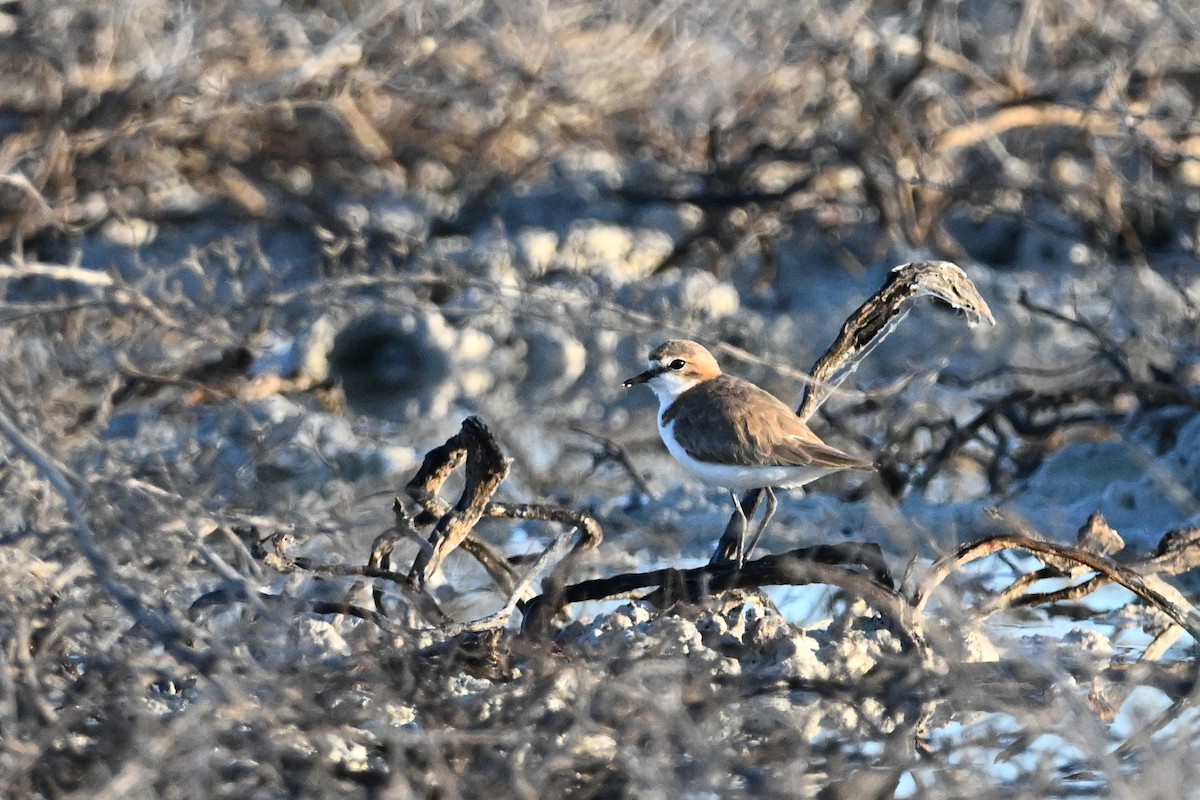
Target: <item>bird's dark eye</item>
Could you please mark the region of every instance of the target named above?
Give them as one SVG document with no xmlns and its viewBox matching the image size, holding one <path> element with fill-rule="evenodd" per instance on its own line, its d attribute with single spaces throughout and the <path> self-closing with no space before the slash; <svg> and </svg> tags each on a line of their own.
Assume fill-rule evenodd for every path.
<svg viewBox="0 0 1200 800">
<path fill-rule="evenodd" d="M 669 363 L 669 368 L 673 370 L 681 370 L 685 365 L 684 360 L 680 359 L 676 359 Z"/>
</svg>

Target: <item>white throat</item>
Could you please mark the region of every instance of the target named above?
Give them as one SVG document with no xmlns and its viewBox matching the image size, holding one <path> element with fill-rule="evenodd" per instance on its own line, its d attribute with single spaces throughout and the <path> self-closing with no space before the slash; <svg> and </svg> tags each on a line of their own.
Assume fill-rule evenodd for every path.
<svg viewBox="0 0 1200 800">
<path fill-rule="evenodd" d="M 669 371 L 660 374 L 647 383 L 659 400 L 659 417 L 681 395 L 699 383 L 695 377 L 685 376 Z"/>
</svg>

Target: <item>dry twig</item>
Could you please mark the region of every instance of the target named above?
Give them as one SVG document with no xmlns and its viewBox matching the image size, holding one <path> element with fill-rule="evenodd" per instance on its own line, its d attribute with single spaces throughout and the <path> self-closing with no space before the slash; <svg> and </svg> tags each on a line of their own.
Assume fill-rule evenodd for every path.
<svg viewBox="0 0 1200 800">
<path fill-rule="evenodd" d="M 617 463 L 625 472 L 635 484 L 643 495 L 650 497 L 656 496 L 649 484 L 636 467 L 626 448 L 622 445 L 609 438 L 591 432 L 580 426 L 572 426 L 572 430 L 591 439 L 601 446 L 600 452 L 593 454 L 593 465 L 589 475 L 603 462 L 610 461 Z"/>
<path fill-rule="evenodd" d="M 969 562 L 1006 549 L 1019 549 L 1040 557 L 1049 555 L 1060 562 L 1074 562 L 1128 589 L 1144 601 L 1160 610 L 1200 642 L 1200 615 L 1189 605 L 1184 605 L 1166 596 L 1143 575 L 1135 570 L 1116 563 L 1101 555 L 1077 548 L 1046 541 L 1029 534 L 1026 527 L 1012 517 L 994 509 L 993 515 L 1019 532 L 988 537 L 962 546 L 937 561 L 911 599 L 914 613 L 921 614 L 933 592 L 951 572 Z"/>
<path fill-rule="evenodd" d="M 896 631 L 909 645 L 920 645 L 920 632 L 912 626 L 907 604 L 892 586 L 890 574 L 877 547 L 873 545 L 852 544 L 837 546 L 829 545 L 801 548 L 783 554 L 768 556 L 746 563 L 740 571 L 732 562 L 708 565 L 687 570 L 663 569 L 640 573 L 632 573 L 581 582 L 535 598 L 526 605 L 525 630 L 540 632 L 547 630 L 554 615 L 565 605 L 623 595 L 634 590 L 655 587 L 653 600 L 662 607 L 677 602 L 696 603 L 713 594 L 732 589 L 758 588 L 773 585 L 799 585 L 822 583 L 835 586 L 864 599 L 892 620 Z"/>
<path fill-rule="evenodd" d="M 598 522 L 583 513 L 556 506 L 541 504 L 513 504 L 492 502 L 491 498 L 507 474 L 508 464 L 491 434 L 477 417 L 468 417 L 459 432 L 445 443 L 428 453 L 421 467 L 406 488 L 406 492 L 425 507 L 425 514 L 417 518 L 417 523 L 432 516 L 438 521 L 429 539 L 431 549 L 419 552 L 408 577 L 415 586 L 423 586 L 450 552 L 467 541 L 475 524 L 484 516 L 514 519 L 535 519 L 558 522 L 580 532 L 576 551 L 591 549 L 603 538 Z M 453 470 L 466 462 L 466 483 L 458 502 L 453 508 L 436 494 Z M 488 549 L 479 547 L 477 541 L 469 550 L 486 565 L 496 563 Z"/>
<path fill-rule="evenodd" d="M 473 416 L 465 420 L 459 433 L 428 455 L 418 474 L 409 484 L 410 492 L 428 472 L 432 483 L 439 488 L 457 462 L 465 461 L 465 485 L 459 500 L 454 507 L 442 515 L 429 538 L 431 549 L 419 552 L 409 574 L 410 584 L 423 588 L 447 555 L 461 544 L 484 513 L 486 505 L 507 475 L 509 464 L 482 422 Z M 436 497 L 436 490 L 421 487 L 420 496 Z"/>
<path fill-rule="evenodd" d="M 908 485 L 910 490 L 919 491 L 925 488 L 952 457 L 987 429 L 996 430 L 1001 419 L 1017 433 L 1029 437 L 1045 437 L 1061 429 L 1064 425 L 1093 423 L 1124 417 L 1128 412 L 1116 410 L 1115 406 L 1122 397 L 1134 397 L 1146 408 L 1173 406 L 1200 408 L 1200 398 L 1182 387 L 1158 381 L 1121 381 L 1093 382 L 1060 391 L 1042 392 L 1029 389 L 1017 389 L 991 402 L 974 417 L 961 426 L 948 423 L 952 430 L 934 454 L 930 455 Z"/>
<path fill-rule="evenodd" d="M 356 576 L 389 581 L 401 587 L 402 593 L 428 622 L 456 634 L 502 626 L 529 595 L 531 584 L 547 569 L 556 563 L 555 580 L 560 582 L 574 563 L 572 556 L 598 545 L 603 533 L 597 522 L 582 512 L 546 504 L 517 504 L 493 502 L 491 498 L 507 473 L 508 463 L 486 426 L 476 417 L 468 417 L 456 435 L 430 451 L 406 491 L 426 508 L 417 519 L 412 518 L 397 497 L 393 505 L 395 525 L 374 540 L 367 565 L 323 564 L 304 558 L 291 558 L 286 554 L 288 534 L 273 536 L 274 551 L 266 556 L 275 569 L 286 570 L 297 568 L 331 575 Z M 475 557 L 507 596 L 503 609 L 481 620 L 446 628 L 450 621 L 423 589 L 446 557 L 459 546 Z M 484 517 L 552 521 L 567 527 L 520 577 L 499 553 L 472 534 L 475 524 Z M 390 570 L 395 544 L 406 539 L 416 540 L 420 548 L 407 575 Z M 466 465 L 466 483 L 458 502 L 452 507 L 436 493 L 455 468 Z M 355 610 L 345 604 L 332 604 L 319 613 L 350 613 L 365 619 L 386 620 L 382 591 L 377 586 L 372 592 L 375 611 Z M 193 610 L 220 602 L 246 599 L 244 586 L 212 591 L 193 604 Z M 418 534 L 416 525 L 437 520 L 427 542 Z M 576 546 L 568 554 L 567 546 L 578 531 Z"/>
</svg>

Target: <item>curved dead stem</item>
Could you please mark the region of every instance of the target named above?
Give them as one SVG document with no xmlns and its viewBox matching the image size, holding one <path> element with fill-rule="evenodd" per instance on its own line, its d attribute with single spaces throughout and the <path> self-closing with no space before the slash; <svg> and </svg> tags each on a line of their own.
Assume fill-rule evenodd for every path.
<svg viewBox="0 0 1200 800">
<path fill-rule="evenodd" d="M 732 589 L 752 589 L 766 586 L 824 584 L 836 587 L 864 600 L 886 617 L 906 649 L 925 654 L 926 646 L 905 597 L 889 586 L 890 576 L 879 572 L 878 562 L 870 555 L 871 547 L 860 545 L 834 546 L 825 545 L 800 549 L 747 562 L 740 570 L 734 564 L 711 564 L 687 570 L 663 569 L 580 582 L 534 598 L 525 607 L 525 630 L 544 631 L 557 610 L 569 604 L 624 595 L 638 589 L 655 588 L 652 598 L 657 605 L 664 606 L 677 602 L 696 603 L 713 594 Z"/>
<path fill-rule="evenodd" d="M 1050 556 L 1081 565 L 1128 589 L 1144 601 L 1159 609 L 1200 643 L 1200 616 L 1191 608 L 1184 608 L 1147 584 L 1145 577 L 1133 570 L 1118 564 L 1105 557 L 1077 548 L 1045 541 L 1020 534 L 1001 534 L 964 545 L 935 562 L 929 574 L 911 598 L 912 612 L 918 616 L 922 614 L 931 594 L 956 569 L 970 562 L 1006 549 L 1022 550 L 1037 556 Z"/>
</svg>

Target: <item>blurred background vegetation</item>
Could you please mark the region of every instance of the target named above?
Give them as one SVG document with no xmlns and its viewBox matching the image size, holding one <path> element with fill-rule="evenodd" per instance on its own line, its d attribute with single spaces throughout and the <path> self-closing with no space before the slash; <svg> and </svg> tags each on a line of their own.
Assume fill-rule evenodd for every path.
<svg viewBox="0 0 1200 800">
<path fill-rule="evenodd" d="M 337 225 L 336 201 L 348 194 L 408 193 L 437 196 L 433 232 L 473 231 L 496 212 L 497 194 L 516 185 L 538 185 L 572 149 L 601 150 L 618 163 L 623 200 L 694 202 L 706 219 L 672 257 L 733 259 L 743 246 L 762 247 L 799 213 L 834 239 L 867 227 L 873 248 L 929 247 L 948 257 L 961 256 L 974 226 L 1032 223 L 1067 226 L 1087 244 L 1136 256 L 1194 225 L 1200 176 L 1194 9 L 1173 2 L 993 2 L 737 4 L 712 2 L 636 3 L 285 2 L 121 3 L 48 0 L 14 5 L 3 35 L 0 133 L 4 244 L 60 239 L 115 219 L 179 222 L 217 215 L 258 218 L 276 225 Z M 1003 264 L 1006 235 L 994 234 L 974 257 Z"/>
</svg>

